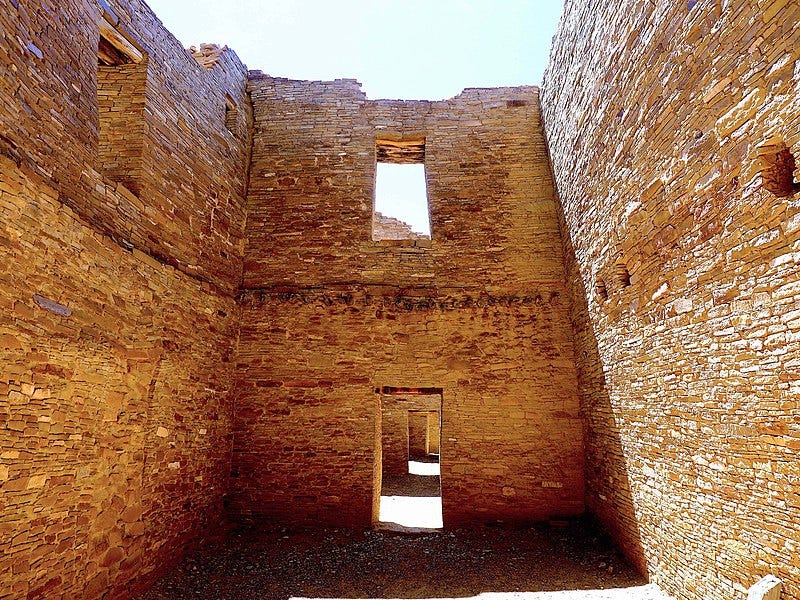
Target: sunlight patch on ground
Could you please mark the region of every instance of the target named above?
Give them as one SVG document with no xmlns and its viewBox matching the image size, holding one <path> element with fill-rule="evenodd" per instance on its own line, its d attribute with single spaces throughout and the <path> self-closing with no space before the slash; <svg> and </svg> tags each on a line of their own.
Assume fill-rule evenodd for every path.
<svg viewBox="0 0 800 600">
<path fill-rule="evenodd" d="M 413 475 L 428 476 L 440 476 L 440 463 L 434 463 L 414 461 L 409 461 L 409 473 Z"/>
<path fill-rule="evenodd" d="M 381 523 L 392 523 L 410 528 L 421 528 L 438 529 L 443 527 L 441 497 L 381 496 L 379 519 Z"/>
<path fill-rule="evenodd" d="M 458 600 L 672 600 L 655 585 L 650 585 L 602 590 L 572 590 L 548 592 L 488 592 L 467 598 L 463 598 Z M 294 597 L 289 600 L 341 600 L 339 599 L 331 599 Z M 426 600 L 457 600 L 450 598 L 428 599 Z M 367 600 L 378 600 L 376 599 L 363 599 Z"/>
</svg>

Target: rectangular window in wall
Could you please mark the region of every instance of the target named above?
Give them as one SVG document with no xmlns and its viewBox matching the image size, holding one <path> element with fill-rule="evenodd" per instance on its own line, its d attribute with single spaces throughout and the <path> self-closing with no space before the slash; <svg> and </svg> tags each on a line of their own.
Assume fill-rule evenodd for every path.
<svg viewBox="0 0 800 600">
<path fill-rule="evenodd" d="M 423 136 L 412 139 L 378 139 L 376 143 L 376 177 L 372 235 L 373 240 L 402 240 L 431 239 L 430 218 L 425 169 L 425 140 Z"/>
<path fill-rule="evenodd" d="M 137 195 L 140 191 L 144 134 L 144 111 L 147 68 L 145 56 L 126 34 L 102 19 L 98 49 L 97 94 L 99 120 L 98 170 L 111 179 L 121 183 Z"/>
</svg>

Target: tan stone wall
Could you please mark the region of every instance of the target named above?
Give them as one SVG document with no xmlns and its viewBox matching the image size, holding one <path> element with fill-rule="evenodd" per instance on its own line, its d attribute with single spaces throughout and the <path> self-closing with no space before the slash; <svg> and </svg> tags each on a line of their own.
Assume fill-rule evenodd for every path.
<svg viewBox="0 0 800 600">
<path fill-rule="evenodd" d="M 376 211 L 373 216 L 372 231 L 372 240 L 404 240 L 429 239 L 429 236 L 417 233 L 413 231 L 410 225 L 396 218 L 386 216 Z"/>
<path fill-rule="evenodd" d="M 532 87 L 467 90 L 454 99 L 438 102 L 368 101 L 355 81 L 313 82 L 284 80 L 256 74 L 250 82 L 255 117 L 242 309 L 243 317 L 238 360 L 232 511 L 241 518 L 291 524 L 322 523 L 368 526 L 372 517 L 377 417 L 376 386 L 444 387 L 442 487 L 445 525 L 501 520 L 524 521 L 583 512 L 583 446 L 557 211 L 539 113 L 537 89 Z M 377 137 L 424 137 L 427 186 L 431 210 L 432 240 L 393 243 L 371 241 Z"/>
<path fill-rule="evenodd" d="M 104 12 L 97 1 L 46 1 L 5 3 L 0 15 L 0 189 L 0 307 L 0 591 L 0 597 L 29 598 L 123 596 L 178 560 L 187 545 L 219 524 L 230 463 L 232 355 L 239 323 L 233 293 L 240 279 L 249 112 L 245 94 L 246 71 L 233 54 L 226 51 L 212 70 L 202 68 L 139 0 L 112 4 L 110 19 L 145 52 L 140 65 L 122 68 L 136 75 L 113 81 L 98 65 L 99 28 Z M 225 94 L 241 104 L 239 138 L 225 128 Z M 100 107 L 116 113 L 100 140 Z M 116 88 L 132 88 L 135 98 L 108 94 Z M 102 168 L 131 159 L 122 169 Z M 125 150 L 113 137 L 133 142 Z"/>
<path fill-rule="evenodd" d="M 129 190 L 137 194 L 141 191 L 142 175 L 142 157 L 144 150 L 144 113 L 147 67 L 146 63 L 114 66 L 97 66 L 99 122 L 98 159 L 96 169 L 113 181 L 121 183 Z"/>
<path fill-rule="evenodd" d="M 442 480 L 445 526 L 493 520 L 522 521 L 583 512 L 582 424 L 578 415 L 569 333 L 564 326 L 569 307 L 558 298 L 503 304 L 479 298 L 378 298 L 358 291 L 343 299 L 338 293 L 272 294 L 253 292 L 244 297 L 238 365 L 232 511 L 241 517 L 290 524 L 370 525 L 372 502 L 375 422 L 378 408 L 374 387 L 443 387 Z"/>
<path fill-rule="evenodd" d="M 494 293 L 562 290 L 564 273 L 554 195 L 540 119 L 537 88 L 468 89 L 453 99 L 435 102 L 368 101 L 355 81 L 314 82 L 285 80 L 256 75 L 249 81 L 256 121 L 248 207 L 248 240 L 243 288 L 249 289 L 281 285 L 306 286 L 355 283 L 383 285 L 447 286 Z M 376 138 L 390 134 L 425 136 L 425 164 L 433 241 L 421 240 L 410 246 L 405 242 L 371 241 L 376 162 Z"/>
<path fill-rule="evenodd" d="M 779 137 L 796 156 L 800 153 L 800 29 L 800 4 L 779 1 L 611 3 L 601 12 L 591 3 L 568 2 L 543 86 L 542 101 L 553 164 L 565 216 L 568 270 L 574 297 L 581 396 L 587 420 L 587 505 L 611 528 L 627 552 L 657 582 L 680 598 L 745 598 L 744 590 L 768 572 L 785 580 L 784 598 L 800 599 L 800 577 L 796 549 L 800 542 L 797 449 L 800 445 L 797 365 L 800 360 L 797 249 L 800 237 L 798 196 L 778 197 L 761 186 L 762 153 L 759 146 Z M 602 278 L 608 299 L 596 287 Z"/>
<path fill-rule="evenodd" d="M 232 293 L 238 285 L 243 241 L 245 178 L 247 170 L 249 134 L 235 136 L 225 128 L 226 93 L 236 102 L 247 133 L 250 118 L 245 86 L 247 71 L 232 51 L 224 52 L 215 68 L 205 69 L 175 39 L 141 0 L 110 1 L 116 27 L 143 49 L 145 61 L 136 67 L 147 71 L 143 119 L 134 129 L 143 131 L 140 177 L 135 190 L 121 187 L 116 194 L 101 196 L 92 192 L 101 160 L 98 96 L 98 43 L 104 12 L 99 3 L 82 0 L 45 0 L 35 3 L 12 2 L 0 15 L 0 27 L 5 32 L 2 65 L 6 75 L 0 79 L 0 152 L 51 180 L 62 201 L 93 225 L 121 241 L 195 276 L 208 280 Z"/>
<path fill-rule="evenodd" d="M 439 411 L 441 404 L 441 395 L 430 395 L 411 396 L 381 395 L 381 417 L 382 443 L 381 462 L 383 474 L 398 475 L 407 474 L 409 469 L 410 439 L 410 432 L 409 411 L 430 409 Z M 438 416 L 436 422 L 436 445 L 438 449 Z M 429 426 L 426 412 L 426 436 Z M 427 438 L 423 437 L 423 447 Z M 423 454 L 428 451 L 423 449 Z"/>
<path fill-rule="evenodd" d="M 418 459 L 425 456 L 427 452 L 427 421 L 428 417 L 427 413 L 419 411 L 411 411 L 408 416 L 409 455 L 410 459 Z"/>
<path fill-rule="evenodd" d="M 432 411 L 427 413 L 426 432 L 426 453 L 431 454 L 439 454 L 440 444 L 440 420 L 441 418 L 440 411 Z"/>
<path fill-rule="evenodd" d="M 128 252 L 84 223 L 60 203 L 58 193 L 40 178 L 0 156 L 0 214 L 4 215 L 0 237 L 5 257 L 0 263 L 0 484 L 2 495 L 0 522 L 0 597 L 97 597 L 109 590 L 120 592 L 134 578 L 138 586 L 177 559 L 188 542 L 220 521 L 230 454 L 230 371 L 226 369 L 236 336 L 237 309 L 233 300 L 137 251 Z"/>
<path fill-rule="evenodd" d="M 381 463 L 383 475 L 402 475 L 408 473 L 409 448 L 409 433 L 408 410 L 407 406 L 403 399 L 399 399 L 391 396 L 381 398 Z"/>
</svg>

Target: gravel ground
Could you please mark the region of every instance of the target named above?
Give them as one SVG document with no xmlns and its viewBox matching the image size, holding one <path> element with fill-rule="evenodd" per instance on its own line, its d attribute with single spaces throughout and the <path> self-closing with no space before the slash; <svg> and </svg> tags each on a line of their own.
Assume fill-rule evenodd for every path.
<svg viewBox="0 0 800 600">
<path fill-rule="evenodd" d="M 560 600 L 651 599 L 664 598 L 655 586 L 644 586 L 644 580 L 629 567 L 611 545 L 584 522 L 554 527 L 544 525 L 512 529 L 496 527 L 440 532 L 411 536 L 373 531 L 319 530 L 300 532 L 235 530 L 223 541 L 200 549 L 143 595 L 139 600 L 204 598 L 208 599 L 371 598 L 468 598 L 478 596 L 489 599 Z"/>
</svg>

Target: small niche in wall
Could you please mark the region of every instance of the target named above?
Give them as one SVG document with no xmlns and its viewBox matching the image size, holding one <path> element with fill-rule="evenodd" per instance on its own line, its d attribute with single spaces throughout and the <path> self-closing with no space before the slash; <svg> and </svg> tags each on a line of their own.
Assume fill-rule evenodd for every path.
<svg viewBox="0 0 800 600">
<path fill-rule="evenodd" d="M 758 147 L 758 156 L 763 188 L 779 197 L 786 197 L 791 196 L 800 191 L 800 184 L 794 181 L 794 171 L 796 167 L 796 162 L 794 156 L 786 145 L 781 141 L 772 141 Z"/>
<path fill-rule="evenodd" d="M 147 82 L 147 58 L 139 45 L 121 25 L 113 26 L 105 19 L 101 19 L 97 51 L 97 72 L 98 140 L 98 159 L 97 170 L 112 180 L 121 183 L 134 194 L 139 194 L 142 175 L 142 157 L 145 135 L 144 120 L 145 93 Z"/>
<path fill-rule="evenodd" d="M 617 263 L 615 270 L 617 282 L 622 288 L 627 287 L 631 285 L 631 277 L 626 264 L 622 263 Z"/>
<path fill-rule="evenodd" d="M 232 97 L 226 94 L 225 101 L 225 126 L 235 137 L 238 133 L 238 125 L 239 119 L 238 108 Z"/>
</svg>

